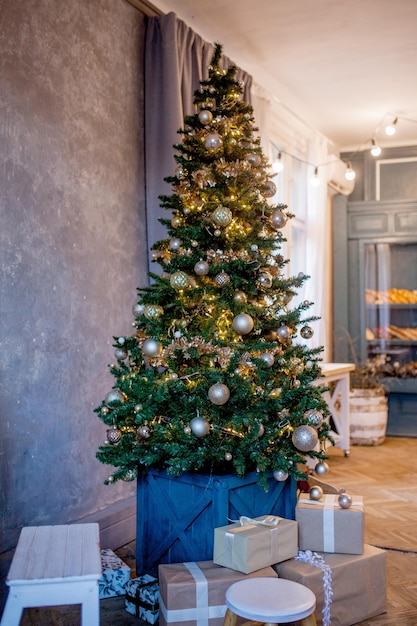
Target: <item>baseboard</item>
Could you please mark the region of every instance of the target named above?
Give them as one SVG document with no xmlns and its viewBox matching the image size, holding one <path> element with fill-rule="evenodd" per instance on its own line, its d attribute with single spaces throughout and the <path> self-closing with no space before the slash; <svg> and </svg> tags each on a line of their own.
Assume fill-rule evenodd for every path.
<svg viewBox="0 0 417 626">
<path fill-rule="evenodd" d="M 110 549 L 114 550 L 136 539 L 136 497 L 134 496 L 125 500 L 116 502 L 102 510 L 96 512 L 77 521 L 79 523 L 91 523 L 95 522 L 99 524 L 100 532 L 100 544 L 102 549 Z"/>
</svg>

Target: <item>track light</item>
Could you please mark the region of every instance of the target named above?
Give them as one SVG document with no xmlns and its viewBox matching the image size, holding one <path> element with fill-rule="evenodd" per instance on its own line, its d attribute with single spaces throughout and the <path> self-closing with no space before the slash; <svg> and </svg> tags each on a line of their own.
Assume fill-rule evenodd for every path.
<svg viewBox="0 0 417 626">
<path fill-rule="evenodd" d="M 351 163 L 349 162 L 348 161 L 347 166 L 345 173 L 345 178 L 350 181 L 355 179 L 356 174 L 355 173 L 351 166 Z"/>
<path fill-rule="evenodd" d="M 272 164 L 272 168 L 275 173 L 280 173 L 283 169 L 284 165 L 283 165 L 281 152 L 279 152 L 277 156 L 277 157 Z"/>
<path fill-rule="evenodd" d="M 396 132 L 396 125 L 398 121 L 398 119 L 396 116 L 392 123 L 387 125 L 385 129 L 386 134 L 390 136 L 394 135 Z"/>
<path fill-rule="evenodd" d="M 375 139 L 372 139 L 372 146 L 370 151 L 372 155 L 372 156 L 377 157 L 380 155 L 382 150 L 381 150 L 380 146 L 376 143 Z"/>
<path fill-rule="evenodd" d="M 316 166 L 314 170 L 314 174 L 313 175 L 310 179 L 310 185 L 313 187 L 318 187 L 320 184 L 320 179 L 318 175 L 318 167 Z"/>
</svg>

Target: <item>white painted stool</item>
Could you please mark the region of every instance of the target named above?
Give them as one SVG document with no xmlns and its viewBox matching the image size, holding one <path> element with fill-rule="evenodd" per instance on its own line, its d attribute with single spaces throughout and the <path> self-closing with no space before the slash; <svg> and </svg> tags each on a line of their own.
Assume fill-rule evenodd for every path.
<svg viewBox="0 0 417 626">
<path fill-rule="evenodd" d="M 231 585 L 226 592 L 226 601 L 227 609 L 224 621 L 224 626 L 236 626 L 240 617 L 250 620 L 241 626 L 285 624 L 300 620 L 301 626 L 317 626 L 314 614 L 316 606 L 316 598 L 313 592 L 303 585 L 289 580 L 276 578 L 265 578 L 250 578 L 239 581 Z"/>
<path fill-rule="evenodd" d="M 81 616 L 82 626 L 99 626 L 99 594 L 98 581 L 102 576 L 99 541 L 99 527 L 96 523 L 52 526 L 26 527 L 22 529 L 6 582 L 9 587 L 9 593 L 1 621 L 1 626 L 18 626 L 23 612 L 23 608 L 74 604 L 82 604 Z"/>
</svg>

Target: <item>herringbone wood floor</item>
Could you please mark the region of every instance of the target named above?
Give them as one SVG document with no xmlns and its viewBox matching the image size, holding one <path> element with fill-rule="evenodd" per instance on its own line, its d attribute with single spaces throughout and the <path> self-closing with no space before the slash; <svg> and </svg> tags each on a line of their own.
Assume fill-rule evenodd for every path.
<svg viewBox="0 0 417 626">
<path fill-rule="evenodd" d="M 381 446 L 369 447 L 353 447 L 348 459 L 338 447 L 329 450 L 329 461 L 330 471 L 322 480 L 355 495 L 364 495 L 366 511 L 366 543 L 387 549 L 388 570 L 387 603 L 387 613 L 362 622 L 360 626 L 417 626 L 417 540 L 416 536 L 417 516 L 417 439 L 390 437 Z M 80 626 L 80 611 L 75 607 L 52 609 L 26 609 L 20 626 Z M 101 626 L 126 626 L 133 624 L 140 626 L 144 623 L 125 612 L 123 597 L 101 600 Z M 134 577 L 134 563 L 135 548 L 134 543 L 120 548 L 117 553 L 131 566 Z"/>
</svg>

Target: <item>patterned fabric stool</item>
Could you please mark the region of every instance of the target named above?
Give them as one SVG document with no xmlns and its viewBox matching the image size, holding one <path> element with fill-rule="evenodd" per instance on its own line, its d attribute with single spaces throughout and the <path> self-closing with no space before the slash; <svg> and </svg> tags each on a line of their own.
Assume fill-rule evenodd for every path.
<svg viewBox="0 0 417 626">
<path fill-rule="evenodd" d="M 9 593 L 1 622 L 1 626 L 18 626 L 24 608 L 73 604 L 82 604 L 81 617 L 83 626 L 99 626 L 99 594 L 98 581 L 102 576 L 99 542 L 99 528 L 97 523 L 68 525 L 28 527 L 22 529 L 6 582 L 9 587 Z"/>
<path fill-rule="evenodd" d="M 316 626 L 314 612 L 316 605 L 316 599 L 314 593 L 303 585 L 289 580 L 272 578 L 252 578 L 239 581 L 230 586 L 226 592 L 226 603 L 227 609 L 224 621 L 224 626 L 237 626 L 239 616 L 248 620 L 244 626 L 287 624 L 298 620 L 302 626 Z"/>
</svg>

